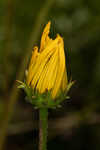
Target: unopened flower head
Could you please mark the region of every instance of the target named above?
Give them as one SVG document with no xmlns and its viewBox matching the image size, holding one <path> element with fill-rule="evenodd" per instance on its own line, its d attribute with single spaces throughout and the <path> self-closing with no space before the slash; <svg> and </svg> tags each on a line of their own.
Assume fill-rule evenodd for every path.
<svg viewBox="0 0 100 150">
<path fill-rule="evenodd" d="M 39 50 L 37 46 L 33 50 L 31 59 L 30 61 L 27 75 L 26 80 L 27 85 L 33 89 L 34 89 L 40 93 L 43 93 L 50 90 L 52 98 L 54 99 L 59 95 L 61 91 L 65 92 L 68 84 L 68 82 L 66 68 L 65 62 L 64 45 L 63 38 L 59 35 L 57 33 L 57 37 L 54 40 L 49 37 L 50 27 L 50 22 L 48 22 L 48 23 L 44 29 L 41 39 L 40 48 Z"/>
</svg>

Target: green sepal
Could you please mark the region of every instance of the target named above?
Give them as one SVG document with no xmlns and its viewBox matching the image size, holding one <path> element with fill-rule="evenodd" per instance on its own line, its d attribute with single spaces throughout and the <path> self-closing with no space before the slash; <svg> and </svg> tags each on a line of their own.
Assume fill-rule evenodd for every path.
<svg viewBox="0 0 100 150">
<path fill-rule="evenodd" d="M 51 92 L 52 91 L 47 91 L 42 94 L 41 95 L 38 91 L 34 90 L 30 87 L 24 82 L 18 81 L 20 84 L 18 87 L 19 88 L 25 89 L 23 90 L 25 91 L 27 95 L 26 97 L 26 101 L 32 104 L 34 107 L 34 108 L 38 109 L 36 108 L 50 108 L 54 109 L 58 107 L 58 108 L 61 107 L 61 103 L 66 99 L 69 99 L 68 95 L 67 97 L 68 91 L 69 91 L 71 87 L 74 83 L 73 81 L 70 81 L 67 87 L 65 92 L 63 92 L 61 91 L 58 97 L 54 99 L 52 99 Z"/>
</svg>

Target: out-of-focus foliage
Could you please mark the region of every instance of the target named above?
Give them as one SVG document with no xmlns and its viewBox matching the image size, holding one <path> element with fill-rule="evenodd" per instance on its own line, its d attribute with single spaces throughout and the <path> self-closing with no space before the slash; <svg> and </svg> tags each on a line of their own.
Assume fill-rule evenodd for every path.
<svg viewBox="0 0 100 150">
<path fill-rule="evenodd" d="M 65 149 L 63 146 L 70 150 L 77 149 L 79 150 L 84 149 L 99 150 L 100 148 L 100 106 L 100 40 L 100 1 L 96 0 L 55 0 L 55 2 L 52 6 L 47 16 L 44 21 L 40 25 L 42 30 L 49 20 L 52 22 L 51 33 L 50 37 L 55 37 L 56 33 L 60 33 L 64 40 L 65 44 L 66 62 L 68 72 L 69 80 L 71 76 L 73 80 L 76 80 L 76 84 L 72 89 L 69 95 L 70 95 L 71 99 L 66 101 L 66 102 L 62 108 L 55 111 L 50 111 L 51 125 L 53 122 L 53 126 L 50 133 L 49 149 Z M 11 0 L 3 1 L 5 0 L 0 0 L 0 123 L 2 121 L 6 111 L 6 105 L 9 104 L 12 93 L 12 89 L 18 74 L 26 53 L 28 53 L 27 47 L 33 30 L 38 17 L 41 12 L 42 8 L 48 0 L 39 0 L 35 1 L 31 0 Z M 32 112 L 33 114 L 32 107 L 24 101 L 25 97 L 23 92 L 20 92 L 15 107 L 12 118 L 9 124 L 8 129 L 8 134 L 11 140 L 8 140 L 8 146 L 12 149 L 19 148 L 16 144 L 21 143 L 23 144 L 22 150 L 28 147 L 32 150 L 33 135 L 31 136 L 33 128 L 32 123 L 33 119 Z M 37 117 L 35 117 L 34 122 L 34 130 L 37 125 Z M 39 44 L 40 39 L 39 37 L 37 43 L 33 43 L 33 46 Z M 59 127 L 56 123 L 55 119 L 58 119 Z M 13 98 L 14 100 L 16 97 L 16 91 Z M 12 137 L 15 145 L 12 145 Z M 65 117 L 62 123 L 63 116 Z M 72 116 L 75 114 L 74 119 Z M 68 121 L 65 119 L 69 118 Z M 17 89 L 15 86 L 15 91 Z M 22 141 L 27 141 L 26 143 Z M 39 36 L 40 38 L 41 31 Z M 37 135 L 37 132 L 34 134 Z M 25 133 L 25 137 L 23 136 Z"/>
</svg>

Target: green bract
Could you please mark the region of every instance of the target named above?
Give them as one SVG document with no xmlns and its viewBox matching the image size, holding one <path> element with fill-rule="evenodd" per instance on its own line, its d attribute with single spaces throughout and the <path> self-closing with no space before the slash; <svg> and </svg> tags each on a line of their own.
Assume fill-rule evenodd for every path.
<svg viewBox="0 0 100 150">
<path fill-rule="evenodd" d="M 52 91 L 47 91 L 42 94 L 41 94 L 37 91 L 32 89 L 31 87 L 27 86 L 27 84 L 23 82 L 17 81 L 21 84 L 17 87 L 20 88 L 24 89 L 24 91 L 25 91 L 27 95 L 26 100 L 30 103 L 36 107 L 34 108 L 43 108 L 41 107 L 45 108 L 43 107 L 49 108 L 53 108 L 60 107 L 62 102 L 66 99 L 69 99 L 68 95 L 67 97 L 68 91 L 69 91 L 71 87 L 74 83 L 72 80 L 72 82 L 70 81 L 67 87 L 66 92 L 60 92 L 59 96 L 55 99 L 52 99 L 51 92 Z"/>
</svg>

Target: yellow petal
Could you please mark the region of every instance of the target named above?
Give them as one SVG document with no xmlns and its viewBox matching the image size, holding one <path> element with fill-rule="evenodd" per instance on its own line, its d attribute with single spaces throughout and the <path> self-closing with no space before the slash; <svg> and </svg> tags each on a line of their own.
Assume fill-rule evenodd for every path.
<svg viewBox="0 0 100 150">
<path fill-rule="evenodd" d="M 50 39 L 48 35 L 49 35 L 51 22 L 48 22 L 48 23 L 44 29 L 41 40 L 40 48 L 40 52 L 44 50 L 44 48 L 53 40 L 51 39 Z"/>
<path fill-rule="evenodd" d="M 65 68 L 62 81 L 61 84 L 61 90 L 64 91 L 67 89 L 68 82 L 67 75 L 66 66 Z"/>
<path fill-rule="evenodd" d="M 36 47 L 38 46 L 34 47 L 34 49 L 32 53 L 31 61 L 30 62 L 28 71 L 27 80 L 28 85 L 29 85 L 31 80 L 32 80 L 32 71 L 36 62 L 36 60 L 39 54 L 38 51 L 38 47 Z"/>
<path fill-rule="evenodd" d="M 43 83 L 40 84 L 42 84 L 41 93 L 45 92 L 45 90 L 49 90 L 53 87 L 54 83 L 55 82 L 51 82 L 56 80 L 53 80 L 54 76 L 53 75 L 56 67 L 57 57 L 57 50 L 55 50 L 55 54 L 54 52 L 47 65 L 48 70 L 47 68 L 47 72 L 44 79 Z"/>
<path fill-rule="evenodd" d="M 53 49 L 49 54 L 48 52 L 48 56 L 47 54 L 45 58 L 43 57 L 42 59 L 41 54 L 38 60 L 37 61 L 36 65 L 35 65 L 32 73 L 33 79 L 31 83 L 32 87 L 35 88 L 36 84 L 39 79 L 41 74 L 44 67 L 48 61 L 50 57 L 54 52 Z M 43 58 L 44 58 L 44 59 L 43 60 Z"/>
<path fill-rule="evenodd" d="M 33 88 L 34 88 L 40 76 L 42 70 L 44 66 L 48 60 L 50 56 L 54 53 L 55 49 L 56 46 L 59 40 L 59 37 L 56 38 L 56 39 L 52 41 L 50 45 L 47 46 L 44 50 L 44 52 L 43 50 L 37 58 L 36 63 L 36 64 L 31 72 L 31 76 L 32 78 L 31 77 L 32 83 L 31 84 Z M 36 78 L 35 76 L 36 73 Z M 33 81 L 32 79 L 33 77 Z"/>
<path fill-rule="evenodd" d="M 48 68 L 47 65 L 48 67 L 48 63 L 47 63 L 42 71 L 41 75 L 37 84 L 36 88 L 41 94 L 42 92 L 42 91 L 43 87 L 42 89 L 44 81 Z"/>
<path fill-rule="evenodd" d="M 65 66 L 65 60 L 64 47 L 63 40 L 58 34 L 59 39 L 58 46 L 59 51 L 58 49 L 58 66 L 59 68 L 57 73 L 57 77 L 52 91 L 52 97 L 55 98 L 59 92 L 61 84 L 62 79 L 63 77 Z"/>
</svg>

